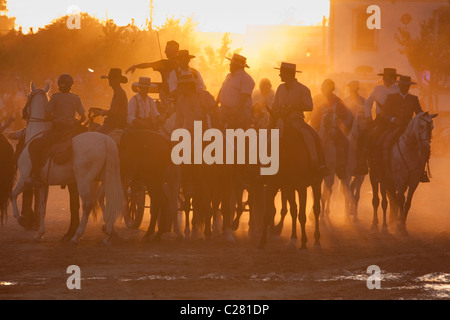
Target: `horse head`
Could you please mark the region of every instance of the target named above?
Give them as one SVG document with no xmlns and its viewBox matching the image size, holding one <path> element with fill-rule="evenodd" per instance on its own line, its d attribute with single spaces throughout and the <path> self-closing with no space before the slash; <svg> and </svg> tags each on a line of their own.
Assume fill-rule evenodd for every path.
<svg viewBox="0 0 450 320">
<path fill-rule="evenodd" d="M 437 114 L 429 114 L 429 112 L 425 112 L 418 115 L 413 119 L 411 128 L 414 128 L 414 135 L 416 140 L 418 144 L 418 147 L 422 160 L 428 161 L 431 154 L 431 148 L 432 132 L 434 128 L 433 119 L 439 115 Z"/>
<path fill-rule="evenodd" d="M 35 87 L 33 81 L 30 86 L 30 92 L 27 97 L 27 101 L 26 105 L 23 112 L 29 116 L 27 117 L 31 122 L 36 121 L 46 121 L 46 107 L 48 103 L 48 99 L 47 94 L 49 91 L 49 85 L 48 83 L 44 89 L 39 89 Z"/>
<path fill-rule="evenodd" d="M 325 110 L 322 116 L 320 130 L 319 130 L 321 137 L 330 139 L 334 139 L 337 133 L 338 125 L 338 121 L 337 117 L 335 113 L 332 109 L 325 109 Z"/>
</svg>

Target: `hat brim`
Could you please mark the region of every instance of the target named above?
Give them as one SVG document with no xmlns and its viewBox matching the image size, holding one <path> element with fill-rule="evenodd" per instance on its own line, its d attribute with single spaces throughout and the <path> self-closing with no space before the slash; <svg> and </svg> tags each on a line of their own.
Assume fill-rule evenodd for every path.
<svg viewBox="0 0 450 320">
<path fill-rule="evenodd" d="M 397 84 L 403 84 L 416 85 L 417 83 L 412 81 L 408 82 L 404 81 L 396 81 Z"/>
<path fill-rule="evenodd" d="M 131 84 L 134 86 L 138 87 L 142 87 L 153 88 L 158 86 L 154 84 L 144 84 L 136 83 L 136 82 Z"/>
<path fill-rule="evenodd" d="M 402 75 L 398 74 L 391 74 L 381 73 L 377 75 L 380 76 L 393 76 L 398 77 Z"/>
<path fill-rule="evenodd" d="M 192 59 L 196 58 L 196 56 L 192 55 L 188 55 L 190 56 L 185 56 L 177 57 L 178 60 L 183 59 L 187 59 L 185 58 Z"/>
<path fill-rule="evenodd" d="M 275 67 L 274 69 L 278 70 L 282 70 L 282 68 Z M 297 71 L 297 70 L 294 72 L 298 73 L 302 73 L 302 71 Z M 288 69 L 283 69 L 286 70 L 290 70 Z"/>
<path fill-rule="evenodd" d="M 226 59 L 227 59 L 231 62 L 235 64 L 246 68 L 251 68 L 246 64 L 242 64 L 235 61 L 230 58 L 226 57 Z"/>
<path fill-rule="evenodd" d="M 120 82 L 124 84 L 128 83 L 128 78 L 122 75 L 120 78 Z M 101 79 L 110 79 L 110 77 L 105 75 L 101 76 Z"/>
</svg>

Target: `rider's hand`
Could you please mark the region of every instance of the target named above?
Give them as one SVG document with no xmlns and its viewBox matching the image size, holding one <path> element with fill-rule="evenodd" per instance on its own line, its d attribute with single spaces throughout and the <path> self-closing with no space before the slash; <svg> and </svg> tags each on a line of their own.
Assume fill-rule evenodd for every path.
<svg viewBox="0 0 450 320">
<path fill-rule="evenodd" d="M 92 108 L 89 110 L 89 114 L 90 113 L 94 116 L 101 116 L 103 112 L 103 110 L 99 108 Z"/>
<path fill-rule="evenodd" d="M 136 66 L 134 65 L 132 66 L 126 70 L 125 74 L 130 73 L 128 72 L 134 73 L 136 68 Z"/>
</svg>

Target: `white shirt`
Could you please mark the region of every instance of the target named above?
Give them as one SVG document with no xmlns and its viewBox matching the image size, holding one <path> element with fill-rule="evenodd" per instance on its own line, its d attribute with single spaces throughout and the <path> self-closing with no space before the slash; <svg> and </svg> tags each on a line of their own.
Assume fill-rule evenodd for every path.
<svg viewBox="0 0 450 320">
<path fill-rule="evenodd" d="M 196 81 L 197 90 L 202 91 L 206 90 L 206 87 L 204 83 L 203 79 L 201 75 L 198 71 L 191 68 L 190 67 L 188 71 L 185 71 L 180 68 L 177 69 L 179 70 L 174 70 L 170 73 L 168 83 L 169 83 L 169 87 L 170 93 L 171 93 L 177 89 L 178 85 L 178 74 L 183 75 L 193 73 Z"/>
<path fill-rule="evenodd" d="M 250 107 L 252 103 L 252 99 L 251 96 L 255 87 L 255 83 L 251 76 L 242 69 L 241 69 L 232 74 L 228 74 L 224 82 L 220 91 L 218 99 L 222 106 L 230 108 L 237 108 L 241 100 L 241 94 L 249 94 L 250 96 L 244 107 Z"/>
<path fill-rule="evenodd" d="M 388 94 L 394 94 L 399 92 L 399 88 L 396 83 L 387 88 L 385 85 L 380 85 L 376 86 L 371 94 L 367 99 L 364 105 L 365 114 L 366 118 L 372 117 L 372 113 L 373 103 L 376 102 L 376 115 L 380 114 L 381 110 L 381 106 L 385 104 Z"/>
<path fill-rule="evenodd" d="M 139 93 L 130 99 L 128 106 L 128 115 L 127 120 L 130 125 L 136 118 L 147 119 L 151 118 L 154 122 L 156 119 L 156 117 L 160 115 L 156 107 L 156 103 L 151 97 L 147 96 L 144 102 L 142 97 Z"/>
</svg>

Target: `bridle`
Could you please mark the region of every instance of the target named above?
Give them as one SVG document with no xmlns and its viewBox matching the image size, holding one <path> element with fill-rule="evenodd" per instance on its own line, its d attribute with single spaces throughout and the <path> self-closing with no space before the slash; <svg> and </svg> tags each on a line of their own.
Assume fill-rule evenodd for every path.
<svg viewBox="0 0 450 320">
<path fill-rule="evenodd" d="M 46 92 L 42 89 L 37 89 L 33 91 L 27 96 L 27 101 L 25 106 L 24 109 L 27 110 L 29 116 L 28 121 L 29 122 L 51 122 L 51 120 L 47 118 L 35 118 L 31 117 L 31 103 L 34 97 L 39 96 L 37 95 L 42 95 L 46 97 Z"/>
</svg>

